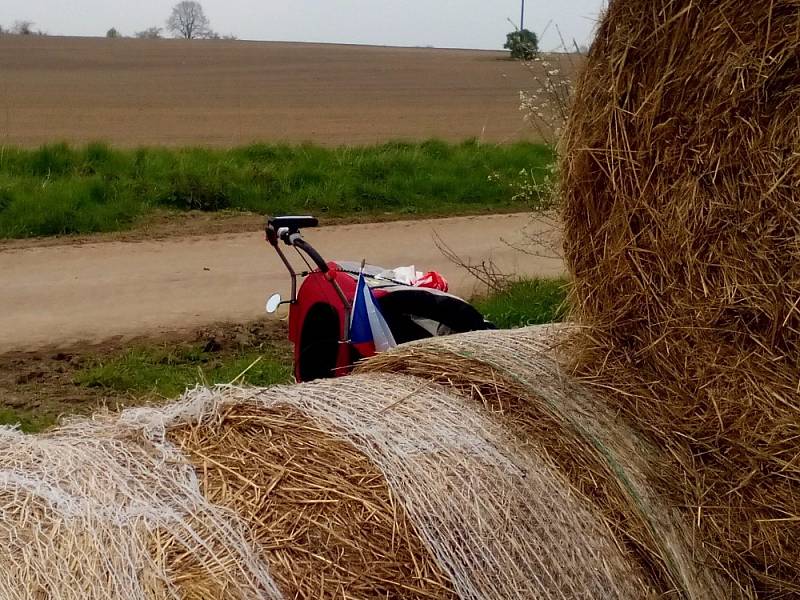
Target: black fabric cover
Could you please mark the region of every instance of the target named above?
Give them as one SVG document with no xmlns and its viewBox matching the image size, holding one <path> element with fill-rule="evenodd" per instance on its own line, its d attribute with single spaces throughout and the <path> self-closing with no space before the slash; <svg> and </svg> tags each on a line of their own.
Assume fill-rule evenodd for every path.
<svg viewBox="0 0 800 600">
<path fill-rule="evenodd" d="M 432 337 L 431 333 L 414 322 L 413 317 L 428 319 L 439 323 L 455 333 L 487 329 L 487 324 L 481 314 L 473 306 L 456 296 L 424 288 L 397 286 L 384 296 L 378 299 L 381 310 L 398 344 L 423 338 Z"/>
</svg>

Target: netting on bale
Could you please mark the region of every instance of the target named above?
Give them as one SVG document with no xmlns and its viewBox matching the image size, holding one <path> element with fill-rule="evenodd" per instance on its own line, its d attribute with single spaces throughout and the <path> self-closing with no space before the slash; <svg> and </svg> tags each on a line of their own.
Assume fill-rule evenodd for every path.
<svg viewBox="0 0 800 600">
<path fill-rule="evenodd" d="M 37 598 L 62 599 L 121 598 L 140 599 L 183 598 L 187 586 L 196 584 L 206 598 L 280 597 L 267 568 L 245 537 L 242 525 L 202 495 L 195 472 L 158 431 L 146 431 L 140 424 L 127 422 L 124 413 L 119 420 L 77 423 L 45 436 L 27 436 L 7 428 L 0 430 L 0 578 L 0 597 L 10 599 Z M 191 583 L 182 577 L 181 559 L 203 565 L 202 576 Z M 192 408 L 182 404 L 180 411 Z"/>
<path fill-rule="evenodd" d="M 670 462 L 663 467 L 659 489 L 690 517 L 691 535 L 717 569 L 739 584 L 738 594 L 768 597 L 800 595 L 800 465 L 797 442 L 800 437 L 800 105 L 800 8 L 795 0 L 774 0 L 694 2 L 687 0 L 611 0 L 577 87 L 575 103 L 563 142 L 562 181 L 566 255 L 573 282 L 574 318 L 583 325 L 570 350 L 578 373 L 607 394 L 609 401 L 637 426 Z"/>
<path fill-rule="evenodd" d="M 707 558 L 686 533 L 689 527 L 684 516 L 664 502 L 654 483 L 659 480 L 663 457 L 632 428 L 620 420 L 600 395 L 593 395 L 565 372 L 561 347 L 574 329 L 564 326 L 544 326 L 510 331 L 477 332 L 406 344 L 363 363 L 358 369 L 363 372 L 400 373 L 427 379 L 449 387 L 487 409 L 491 418 L 536 456 L 547 456 L 564 474 L 577 494 L 600 511 L 604 522 L 623 544 L 626 558 L 645 575 L 648 590 L 660 596 L 676 593 L 685 598 L 706 599 L 731 597 L 732 589 L 706 567 Z"/>
<path fill-rule="evenodd" d="M 0 544 L 10 550 L 0 555 L 0 598 L 279 598 L 283 597 L 552 598 L 642 598 L 653 590 L 600 513 L 577 492 L 553 460 L 522 445 L 474 401 L 427 380 L 389 374 L 370 374 L 329 382 L 264 390 L 227 387 L 194 390 L 177 404 L 161 409 L 138 409 L 68 425 L 42 436 L 26 436 L 6 429 L 0 437 Z"/>
<path fill-rule="evenodd" d="M 286 407 L 265 407 L 252 403 L 224 405 L 212 422 L 182 425 L 168 433 L 202 476 L 201 485 L 206 498 L 235 512 L 247 525 L 252 538 L 266 558 L 279 587 L 289 596 L 304 598 L 352 597 L 455 598 L 452 586 L 412 528 L 402 507 L 397 505 L 379 469 L 345 439 L 332 436 L 327 427 L 321 427 L 298 410 Z M 185 566 L 179 570 L 186 576 Z"/>
</svg>

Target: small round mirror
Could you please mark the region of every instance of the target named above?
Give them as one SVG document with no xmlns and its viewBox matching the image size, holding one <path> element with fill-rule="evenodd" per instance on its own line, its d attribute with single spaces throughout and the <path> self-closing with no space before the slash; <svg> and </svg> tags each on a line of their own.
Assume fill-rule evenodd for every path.
<svg viewBox="0 0 800 600">
<path fill-rule="evenodd" d="M 271 314 L 276 312 L 282 301 L 280 294 L 276 293 L 269 298 L 266 303 L 266 312 Z"/>
</svg>

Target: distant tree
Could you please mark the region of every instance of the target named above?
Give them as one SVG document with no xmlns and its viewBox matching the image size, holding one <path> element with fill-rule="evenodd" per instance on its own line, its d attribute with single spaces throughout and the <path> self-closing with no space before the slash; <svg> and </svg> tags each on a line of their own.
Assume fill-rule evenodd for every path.
<svg viewBox="0 0 800 600">
<path fill-rule="evenodd" d="M 19 35 L 33 35 L 34 33 L 33 27 L 34 23 L 32 21 L 23 20 L 19 21 L 16 21 L 12 29 L 12 33 Z M 42 34 L 41 30 L 38 34 Z"/>
<path fill-rule="evenodd" d="M 141 39 L 160 39 L 162 36 L 162 28 L 156 27 L 151 27 L 144 30 L 134 33 L 134 37 Z"/>
<path fill-rule="evenodd" d="M 516 30 L 508 34 L 504 48 L 509 50 L 513 59 L 532 60 L 538 53 L 538 39 L 535 33 L 523 28 L 522 30 Z"/>
<path fill-rule="evenodd" d="M 230 34 L 224 34 L 224 35 L 214 31 L 209 31 L 206 35 L 202 36 L 203 39 L 214 40 L 225 40 L 229 41 L 234 40 L 238 40 L 237 36 Z"/>
<path fill-rule="evenodd" d="M 172 12 L 166 23 L 167 28 L 175 37 L 187 39 L 210 38 L 218 37 L 218 35 L 210 29 L 210 23 L 208 19 L 205 15 L 201 4 L 195 0 L 183 0 L 173 7 Z"/>
<path fill-rule="evenodd" d="M 109 38 L 117 38 L 121 37 L 121 35 L 117 29 L 113 27 L 106 32 L 106 37 Z"/>
</svg>

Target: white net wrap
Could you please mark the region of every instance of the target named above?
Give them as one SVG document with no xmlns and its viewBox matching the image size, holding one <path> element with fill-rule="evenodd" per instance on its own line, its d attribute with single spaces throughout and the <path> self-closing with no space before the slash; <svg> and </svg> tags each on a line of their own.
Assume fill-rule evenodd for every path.
<svg viewBox="0 0 800 600">
<path fill-rule="evenodd" d="M 444 387 L 415 377 L 386 374 L 364 374 L 313 384 L 252 389 L 225 386 L 189 391 L 180 402 L 161 408 L 127 410 L 118 416 L 76 421 L 45 435 L 27 436 L 5 428 L 0 435 L 0 545 L 7 550 L 0 555 L 0 598 L 183 598 L 182 575 L 175 567 L 175 556 L 192 556 L 216 590 L 231 598 L 281 598 L 263 552 L 246 536 L 247 526 L 236 514 L 208 502 L 187 459 L 168 440 L 169 429 L 186 424 L 211 423 L 229 406 L 289 407 L 312 419 L 320 429 L 352 444 L 381 470 L 393 497 L 404 509 L 414 529 L 461 599 L 551 598 L 642 598 L 650 592 L 636 565 L 629 560 L 595 507 L 578 493 L 548 456 L 513 438 L 483 406 Z M 561 388 L 561 375 L 544 368 L 535 373 L 540 385 Z"/>
</svg>

